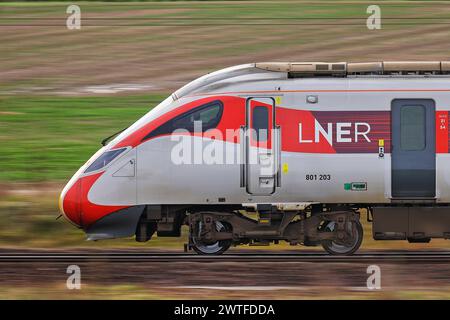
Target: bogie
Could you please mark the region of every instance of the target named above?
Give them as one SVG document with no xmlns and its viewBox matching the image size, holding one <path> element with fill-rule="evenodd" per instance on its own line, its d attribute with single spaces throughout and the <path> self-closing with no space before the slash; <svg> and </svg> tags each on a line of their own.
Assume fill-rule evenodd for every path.
<svg viewBox="0 0 450 320">
<path fill-rule="evenodd" d="M 275 209 L 270 212 L 258 212 L 256 220 L 238 212 L 197 212 L 189 214 L 189 247 L 201 254 L 220 254 L 224 252 L 233 244 L 267 245 L 272 242 L 277 244 L 281 239 L 292 244 L 317 245 L 322 244 L 327 251 L 332 254 L 351 254 L 359 248 L 362 240 L 362 230 L 358 214 L 353 211 L 339 211 L 305 212 L 301 211 L 279 212 Z"/>
</svg>

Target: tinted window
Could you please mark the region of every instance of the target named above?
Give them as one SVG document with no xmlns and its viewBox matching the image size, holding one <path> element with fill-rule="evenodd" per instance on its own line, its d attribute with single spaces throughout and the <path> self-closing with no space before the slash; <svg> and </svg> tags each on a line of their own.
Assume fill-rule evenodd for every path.
<svg viewBox="0 0 450 320">
<path fill-rule="evenodd" d="M 257 141 L 267 141 L 268 132 L 269 128 L 269 111 L 267 107 L 261 106 L 257 106 L 253 108 L 252 117 L 252 126 L 254 134 L 254 139 Z"/>
<path fill-rule="evenodd" d="M 106 166 L 107 165 L 118 156 L 126 150 L 126 148 L 122 148 L 122 149 L 111 150 L 104 153 L 91 164 L 85 171 L 85 173 L 86 173 L 98 170 Z"/>
<path fill-rule="evenodd" d="M 405 151 L 414 151 L 423 150 L 425 147 L 425 107 L 418 105 L 413 105 L 409 106 L 404 106 L 401 108 L 400 119 L 400 139 L 401 149 Z"/>
<path fill-rule="evenodd" d="M 178 129 L 184 129 L 190 132 L 194 132 L 194 122 L 201 122 L 202 128 L 202 132 L 216 127 L 219 123 L 221 119 L 223 111 L 223 104 L 219 101 L 215 101 L 204 105 L 203 105 L 185 113 L 176 117 L 173 119 L 165 123 L 148 134 L 148 135 L 142 139 L 146 140 L 153 137 L 164 134 L 169 134 Z"/>
</svg>

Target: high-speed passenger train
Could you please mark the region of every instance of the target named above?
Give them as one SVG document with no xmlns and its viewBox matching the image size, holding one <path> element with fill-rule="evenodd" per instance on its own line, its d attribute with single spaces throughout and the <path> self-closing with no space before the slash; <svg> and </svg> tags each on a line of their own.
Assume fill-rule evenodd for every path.
<svg viewBox="0 0 450 320">
<path fill-rule="evenodd" d="M 67 219 L 85 231 L 91 240 L 136 236 L 136 241 L 148 241 L 155 232 L 160 236 L 180 236 L 181 225 L 189 226 L 188 248 L 202 254 L 219 254 L 238 244 L 262 245 L 282 241 L 309 246 L 321 245 L 331 254 L 351 254 L 359 248 L 363 235 L 359 213 L 367 213 L 367 220 L 373 221 L 372 232 L 375 240 L 407 240 L 411 242 L 428 242 L 432 238 L 450 238 L 450 156 L 449 152 L 450 62 L 432 62 L 314 63 L 255 63 L 235 66 L 205 75 L 181 88 L 104 146 L 83 165 L 64 188 L 60 197 L 60 209 Z"/>
</svg>

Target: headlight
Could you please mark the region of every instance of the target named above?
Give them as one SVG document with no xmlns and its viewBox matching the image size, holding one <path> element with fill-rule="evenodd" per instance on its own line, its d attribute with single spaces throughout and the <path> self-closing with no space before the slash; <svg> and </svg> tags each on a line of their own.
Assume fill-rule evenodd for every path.
<svg viewBox="0 0 450 320">
<path fill-rule="evenodd" d="M 107 165 L 126 150 L 128 149 L 126 148 L 122 148 L 120 149 L 110 150 L 105 152 L 92 163 L 83 173 L 87 173 L 98 170 L 106 166 Z"/>
</svg>

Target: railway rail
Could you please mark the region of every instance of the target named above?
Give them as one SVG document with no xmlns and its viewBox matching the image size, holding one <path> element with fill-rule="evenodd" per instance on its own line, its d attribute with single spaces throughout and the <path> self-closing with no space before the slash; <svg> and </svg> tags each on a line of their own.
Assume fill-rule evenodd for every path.
<svg viewBox="0 0 450 320">
<path fill-rule="evenodd" d="M 416 262 L 439 263 L 450 263 L 450 252 L 447 251 L 443 252 L 387 252 L 365 253 L 358 253 L 351 256 L 334 256 L 319 252 L 303 253 L 232 253 L 215 256 L 201 255 L 197 255 L 190 253 L 148 253 L 126 252 L 85 253 L 39 252 L 27 253 L 16 252 L 0 253 L 0 264 L 11 262 L 19 263 L 40 262 L 120 262 L 124 263 L 141 262 L 210 262 L 293 262 L 352 263 L 362 263 L 366 262 L 375 263 L 407 263 Z"/>
</svg>

